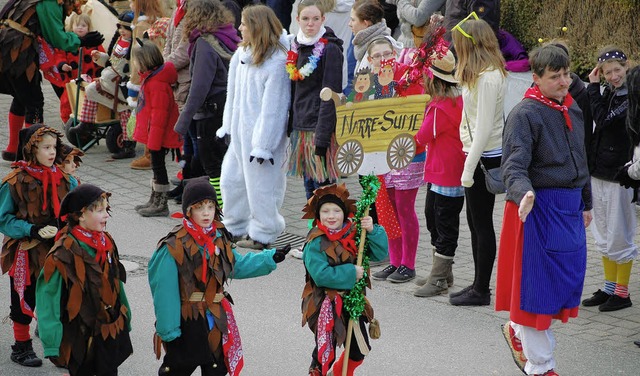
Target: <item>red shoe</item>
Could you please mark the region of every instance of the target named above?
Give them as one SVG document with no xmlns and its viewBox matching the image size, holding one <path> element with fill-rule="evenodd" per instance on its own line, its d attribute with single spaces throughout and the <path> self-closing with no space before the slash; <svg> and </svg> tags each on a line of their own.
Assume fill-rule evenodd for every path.
<svg viewBox="0 0 640 376">
<path fill-rule="evenodd" d="M 511 351 L 514 360 L 517 366 L 522 372 L 526 374 L 524 369 L 527 359 L 524 354 L 521 342 L 516 336 L 509 320 L 506 324 L 502 325 L 502 333 Z M 549 374 L 550 376 L 554 374 Z"/>
</svg>

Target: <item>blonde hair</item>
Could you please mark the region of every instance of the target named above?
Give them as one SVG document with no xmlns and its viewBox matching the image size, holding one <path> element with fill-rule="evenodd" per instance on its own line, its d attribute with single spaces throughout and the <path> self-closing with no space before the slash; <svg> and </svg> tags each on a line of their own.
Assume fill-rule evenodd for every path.
<svg viewBox="0 0 640 376">
<path fill-rule="evenodd" d="M 623 68 L 627 68 L 628 64 L 628 58 L 627 60 L 619 58 L 611 58 L 597 63 L 598 70 L 600 74 L 603 74 L 603 65 L 607 63 L 614 62 L 618 62 Z M 607 45 L 599 50 L 597 54 L 596 59 L 608 52 L 619 51 L 624 53 L 620 48 L 615 45 Z"/>
<path fill-rule="evenodd" d="M 83 22 L 87 25 L 88 31 L 92 31 L 92 21 L 90 15 L 83 13 L 82 14 L 72 13 L 72 14 L 69 21 L 67 25 L 67 31 L 68 31 L 72 32 L 74 26 L 81 22 Z"/>
<path fill-rule="evenodd" d="M 301 0 L 298 6 L 297 13 L 298 17 L 302 10 L 310 6 L 316 6 L 320 11 L 323 16 L 327 13 L 331 12 L 336 6 L 336 0 Z"/>
<path fill-rule="evenodd" d="M 164 64 L 164 59 L 158 46 L 150 40 L 143 40 L 138 38 L 133 41 L 134 46 L 132 50 L 132 57 L 134 62 L 141 72 L 151 70 Z"/>
<path fill-rule="evenodd" d="M 464 23 L 460 27 L 473 38 L 467 37 L 455 28 L 452 31 L 452 36 L 453 42 L 458 58 L 458 65 L 455 77 L 459 80 L 461 84 L 473 87 L 478 79 L 479 74 L 487 70 L 498 69 L 506 78 L 505 62 L 500 50 L 498 41 L 492 28 L 485 20 L 469 20 Z"/>
<path fill-rule="evenodd" d="M 371 55 L 372 48 L 378 45 L 387 45 L 393 50 L 391 51 L 395 50 L 393 45 L 389 39 L 385 37 L 378 37 L 371 41 L 367 47 L 367 54 Z"/>
<path fill-rule="evenodd" d="M 280 43 L 280 36 L 283 30 L 283 26 L 271 8 L 261 4 L 245 7 L 242 12 L 243 26 L 247 29 L 249 36 L 248 41 L 243 40 L 239 45 L 251 48 L 252 54 L 253 64 L 260 65 L 269 57 L 274 53 L 277 48 L 285 52 L 288 50 Z"/>
<path fill-rule="evenodd" d="M 214 31 L 223 25 L 234 22 L 234 16 L 219 0 L 190 0 L 185 4 L 188 4 L 186 14 L 184 19 L 183 34 L 183 38 L 188 39 L 190 33 L 196 29 L 201 29 L 209 31 Z"/>
<path fill-rule="evenodd" d="M 153 23 L 158 19 L 167 16 L 167 12 L 164 6 L 162 1 L 156 0 L 132 0 L 135 4 L 134 20 L 132 24 L 137 24 L 138 18 L 142 15 L 148 17 L 149 23 Z"/>
</svg>

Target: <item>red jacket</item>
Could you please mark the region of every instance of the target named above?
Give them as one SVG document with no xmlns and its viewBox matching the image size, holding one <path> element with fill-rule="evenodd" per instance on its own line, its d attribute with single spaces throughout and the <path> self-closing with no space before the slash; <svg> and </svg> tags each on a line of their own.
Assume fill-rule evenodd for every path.
<svg viewBox="0 0 640 376">
<path fill-rule="evenodd" d="M 178 148 L 183 146 L 179 136 L 173 129 L 179 115 L 178 107 L 174 99 L 173 92 L 171 85 L 177 82 L 177 72 L 172 62 L 166 62 L 164 65 L 153 71 L 140 74 L 142 80 L 136 116 L 136 125 L 133 137 L 135 141 L 143 143 L 152 151 L 157 151 L 163 148 Z"/>
<path fill-rule="evenodd" d="M 464 169 L 465 157 L 460 139 L 460 127 L 463 105 L 462 96 L 452 98 L 434 98 L 427 107 L 422 125 L 415 137 L 417 142 L 427 147 L 427 154 L 424 169 L 424 181 L 442 186 L 453 187 L 462 185 L 460 178 Z"/>
</svg>

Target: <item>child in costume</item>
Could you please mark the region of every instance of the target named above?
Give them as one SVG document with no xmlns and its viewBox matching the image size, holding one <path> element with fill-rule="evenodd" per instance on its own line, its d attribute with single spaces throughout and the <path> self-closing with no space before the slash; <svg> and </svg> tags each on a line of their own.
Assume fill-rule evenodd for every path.
<svg viewBox="0 0 640 376">
<path fill-rule="evenodd" d="M 118 18 L 117 30 L 113 37 L 109 47 L 107 53 L 96 51 L 91 52 L 92 60 L 98 65 L 104 67 L 100 76 L 88 85 L 85 89 L 86 95 L 81 112 L 78 117 L 80 124 L 70 129 L 69 134 L 81 138 L 89 136 L 93 133 L 99 103 L 119 113 L 123 136 L 127 142 L 126 148 L 132 147 L 127 138 L 126 126 L 130 113 L 130 109 L 126 101 L 126 89 L 125 85 L 129 77 L 130 71 L 130 61 L 132 42 L 132 32 L 131 23 L 133 19 L 133 11 L 125 11 Z"/>
<path fill-rule="evenodd" d="M 314 190 L 322 185 L 326 185 L 336 181 L 338 174 L 335 161 L 337 146 L 335 139 L 336 116 L 335 103 L 331 101 L 322 101 L 319 94 L 325 86 L 336 92 L 342 92 L 342 41 L 335 36 L 334 31 L 324 26 L 325 12 L 330 11 L 324 0 L 303 0 L 298 6 L 296 19 L 300 27 L 297 35 L 293 38 L 287 60 L 286 68 L 291 80 L 291 113 L 288 131 L 291 137 L 291 145 L 292 155 L 289 161 L 289 175 L 303 178 L 307 200 L 312 197 Z"/>
<path fill-rule="evenodd" d="M 135 206 L 135 210 L 144 217 L 165 216 L 169 214 L 168 203 L 168 193 L 170 188 L 165 161 L 166 155 L 169 149 L 177 149 L 183 146 L 179 136 L 173 129 L 178 117 L 178 107 L 174 99 L 172 85 L 177 82 L 177 72 L 172 62 L 165 62 L 160 50 L 152 41 L 136 39 L 133 55 L 134 60 L 142 79 L 141 89 L 137 103 L 136 116 L 136 125 L 133 137 L 136 141 L 143 143 L 150 149 L 153 174 L 151 195 L 147 203 Z"/>
<path fill-rule="evenodd" d="M 356 225 L 348 218 L 356 212 L 355 200 L 349 199 L 349 193 L 344 184 L 337 185 L 333 184 L 316 190 L 303 209 L 306 213 L 302 218 L 315 220 L 315 227 L 311 229 L 307 237 L 303 253 L 303 259 L 306 271 L 306 283 L 302 297 L 302 325 L 307 324 L 315 336 L 316 346 L 313 351 L 309 374 L 314 376 L 326 375 L 335 358 L 335 345 L 344 345 L 346 341 L 346 334 L 349 315 L 343 305 L 342 296 L 349 290 L 353 289 L 357 281 L 364 277 L 364 267 L 355 265 L 358 251 L 355 245 Z M 373 309 L 366 299 L 363 315 L 358 320 L 358 325 L 354 325 L 355 332 L 359 330 L 364 339 L 360 347 L 354 332 L 349 354 L 347 375 L 353 375 L 354 371 L 363 361 L 370 348 L 365 323 L 374 324 Z M 387 255 L 387 237 L 384 228 L 374 223 L 371 217 L 365 216 L 360 221 L 362 230 L 367 232 L 368 249 L 370 260 L 377 261 L 384 259 Z M 337 376 L 342 374 L 344 351 L 333 367 L 333 374 Z M 370 286 L 367 274 L 367 285 Z"/>
<path fill-rule="evenodd" d="M 19 136 L 18 161 L 12 164 L 13 170 L 4 178 L 0 187 L 0 232 L 5 235 L 0 260 L 2 272 L 10 275 L 11 297 L 10 317 L 13 322 L 15 343 L 12 347 L 11 360 L 24 366 L 36 367 L 43 364 L 33 350 L 29 330 L 36 305 L 35 282 L 44 264 L 45 256 L 53 244 L 53 238 L 57 232 L 56 219 L 60 210 L 60 202 L 65 195 L 77 185 L 77 181 L 56 166 L 56 158 L 62 151 L 61 133 L 56 130 L 41 124 L 36 124 L 21 130 Z"/>
<path fill-rule="evenodd" d="M 259 253 L 249 253 L 243 256 L 231 248 L 231 237 L 220 220 L 221 214 L 217 204 L 216 193 L 207 176 L 186 180 L 182 199 L 183 223 L 177 226 L 161 240 L 149 263 L 149 281 L 153 298 L 156 318 L 156 355 L 160 357 L 160 341 L 162 341 L 166 352 L 159 375 L 190 375 L 200 366 L 203 375 L 239 375 L 243 366 L 242 349 L 239 333 L 231 305 L 231 298 L 224 288 L 229 279 L 242 279 L 267 275 L 276 269 L 276 263 L 283 261 L 290 246 L 279 249 L 266 249 Z"/>
<path fill-rule="evenodd" d="M 68 175 L 73 176 L 77 181 L 79 185 L 80 181 L 74 174 L 77 170 L 82 162 L 81 157 L 85 155 L 80 149 L 64 144 L 63 145 L 63 149 L 59 159 L 61 163 L 58 163 L 59 168 Z"/>
<path fill-rule="evenodd" d="M 35 298 L 41 303 L 37 306 L 39 335 L 43 344 L 45 357 L 50 357 L 55 365 L 69 368 L 70 376 L 81 375 L 118 375 L 117 368 L 133 351 L 129 335 L 131 328 L 131 313 L 124 287 L 126 272 L 119 260 L 118 250 L 111 235 L 105 231 L 107 221 L 110 216 L 108 198 L 112 195 L 91 184 L 82 184 L 65 196 L 61 204 L 60 219 L 66 221 L 66 225 L 59 233 L 55 244 L 47 256 L 43 270 L 38 279 Z"/>
</svg>

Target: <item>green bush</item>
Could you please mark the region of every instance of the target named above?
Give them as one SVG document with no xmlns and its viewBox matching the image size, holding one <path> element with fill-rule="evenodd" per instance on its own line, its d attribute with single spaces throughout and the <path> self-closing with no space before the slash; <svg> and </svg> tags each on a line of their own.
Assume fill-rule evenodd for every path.
<svg viewBox="0 0 640 376">
<path fill-rule="evenodd" d="M 640 22 L 636 19 L 640 11 L 640 0 L 608 0 L 604 1 L 584 0 L 501 0 L 501 27 L 513 34 L 529 51 L 539 45 L 542 38 L 543 43 L 555 38 L 563 39 L 569 47 L 572 60 L 572 70 L 585 79 L 596 63 L 598 50 L 608 45 L 614 44 L 623 50 L 631 60 L 638 61 L 640 57 L 640 38 L 636 37 Z"/>
</svg>

